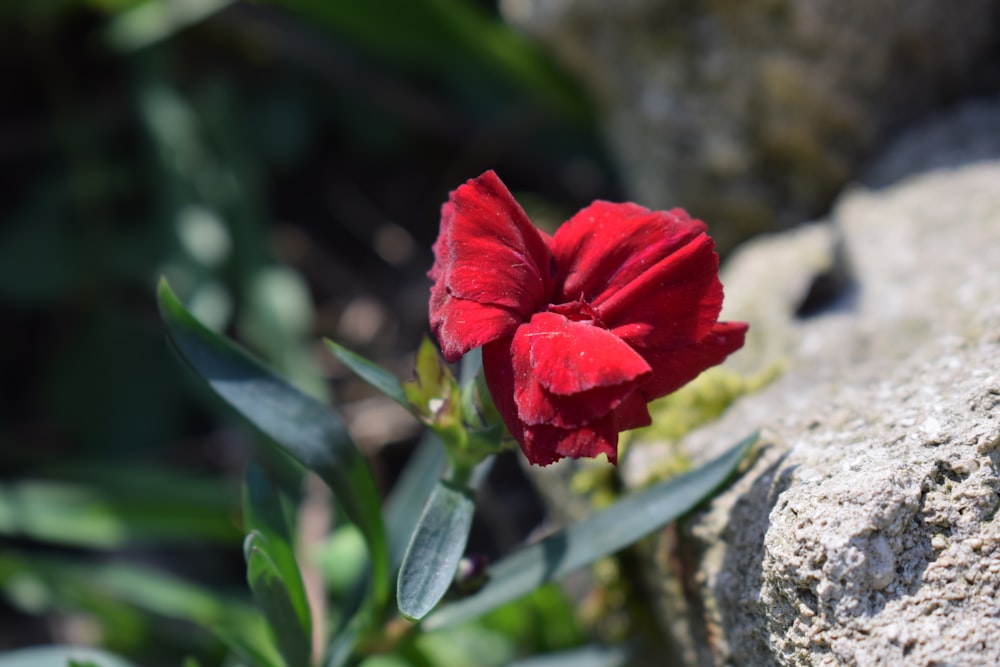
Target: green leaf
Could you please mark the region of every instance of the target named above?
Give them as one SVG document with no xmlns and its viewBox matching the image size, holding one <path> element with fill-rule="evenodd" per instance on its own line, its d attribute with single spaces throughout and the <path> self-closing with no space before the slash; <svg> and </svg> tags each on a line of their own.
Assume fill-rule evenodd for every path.
<svg viewBox="0 0 1000 667">
<path fill-rule="evenodd" d="M 133 640 L 137 634 L 149 638 L 150 632 L 163 625 L 162 618 L 178 619 L 212 632 L 255 667 L 278 667 L 282 661 L 268 641 L 265 625 L 259 613 L 243 599 L 203 588 L 191 582 L 152 568 L 110 561 L 104 556 L 99 563 L 79 555 L 64 557 L 19 553 L 9 549 L 0 552 L 0 592 L 18 608 L 35 615 L 66 609 L 77 609 L 98 620 L 109 641 Z"/>
<path fill-rule="evenodd" d="M 379 366 L 329 339 L 324 339 L 325 344 L 332 354 L 360 378 L 392 400 L 399 404 L 409 411 L 413 410 L 401 384 L 395 376 Z"/>
<path fill-rule="evenodd" d="M 318 475 L 330 486 L 349 519 L 357 525 L 365 537 L 372 563 L 372 603 L 380 610 L 387 602 L 390 590 L 388 552 L 380 508 L 380 498 L 366 463 L 337 417 L 326 407 L 293 387 L 237 346 L 206 328 L 187 312 L 171 291 L 165 280 L 161 280 L 158 290 L 161 315 L 166 324 L 171 342 L 182 358 L 225 400 L 281 450 Z"/>
<path fill-rule="evenodd" d="M 392 567 L 397 568 L 401 562 L 407 546 L 419 521 L 422 510 L 438 482 L 445 467 L 447 459 L 443 445 L 434 433 L 427 430 L 405 466 L 385 502 L 384 510 Z"/>
<path fill-rule="evenodd" d="M 354 648 L 362 631 L 361 624 L 362 618 L 356 614 L 349 622 L 345 624 L 333 638 L 328 647 L 325 667 L 345 667 L 352 657 Z"/>
<path fill-rule="evenodd" d="M 241 537 L 232 524 L 232 490 L 216 480 L 199 480 L 175 473 L 115 468 L 115 474 L 95 475 L 83 473 L 72 482 L 55 480 L 22 480 L 0 485 L 0 534 L 19 536 L 66 545 L 88 548 L 117 548 L 129 542 L 158 540 L 175 542 L 212 541 L 234 543 Z"/>
<path fill-rule="evenodd" d="M 255 632 L 235 631 L 230 628 L 212 628 L 213 632 L 227 648 L 245 664 L 254 667 L 285 667 L 282 657 L 271 640 L 266 621 L 263 617 L 257 617 L 259 621 L 259 627 Z"/>
<path fill-rule="evenodd" d="M 476 594 L 442 607 L 424 620 L 423 627 L 428 631 L 480 615 L 531 591 L 546 582 L 557 579 L 629 545 L 688 512 L 727 480 L 757 438 L 756 433 L 748 437 L 714 460 L 697 469 L 625 497 L 611 506 L 501 560 L 487 571 L 488 581 Z"/>
<path fill-rule="evenodd" d="M 459 75 L 467 85 L 478 85 L 507 91 L 507 85 L 548 102 L 567 120 L 580 122 L 589 106 L 577 83 L 521 35 L 477 5 L 459 0 L 436 0 L 432 2 L 414 2 L 406 0 L 340 0 L 336 2 L 309 0 L 268 0 L 273 4 L 304 15 L 314 25 L 358 45 L 381 60 L 387 59 L 411 71 L 421 72 L 426 76 L 439 76 L 446 71 L 451 79 Z M 469 81 L 468 77 L 477 76 L 478 80 Z"/>
<path fill-rule="evenodd" d="M 73 664 L 86 665 L 97 665 L 101 667 L 133 667 L 131 663 L 120 657 L 98 649 L 63 645 L 50 645 L 14 650 L 0 654 L 0 667 L 62 667 Z"/>
<path fill-rule="evenodd" d="M 149 47 L 165 40 L 186 28 L 202 21 L 233 3 L 235 0 L 189 0 L 182 2 L 163 0 L 155 0 L 131 8 L 115 16 L 105 30 L 104 38 L 109 46 L 117 52 L 130 52 Z"/>
<path fill-rule="evenodd" d="M 251 462 L 247 469 L 244 493 L 244 510 L 245 530 L 250 534 L 259 534 L 266 545 L 266 554 L 275 567 L 278 579 L 294 612 L 293 618 L 298 621 L 299 634 L 306 639 L 306 650 L 310 646 L 312 627 L 309 604 L 292 544 L 292 535 L 286 523 L 280 495 L 261 468 Z M 264 608 L 265 615 L 271 620 L 271 614 Z M 289 659 L 289 664 L 297 664 Z M 279 645 L 284 645 L 279 639 Z"/>
<path fill-rule="evenodd" d="M 288 666 L 308 665 L 310 661 L 311 637 L 305 632 L 287 584 L 282 577 L 282 572 L 276 563 L 273 553 L 281 549 L 274 549 L 265 536 L 257 531 L 252 531 L 248 534 L 244 547 L 247 564 L 247 578 L 255 600 L 267 619 L 270 626 L 273 631 L 280 651 Z"/>
<path fill-rule="evenodd" d="M 510 663 L 509 667 L 626 667 L 635 652 L 635 648 L 631 645 L 609 646 L 599 646 L 594 645 L 580 648 L 527 658 Z"/>
<path fill-rule="evenodd" d="M 434 489 L 422 514 L 402 561 L 397 584 L 397 600 L 400 612 L 411 620 L 420 620 L 429 613 L 443 597 L 451 585 L 466 545 L 475 507 L 475 493 L 465 485 L 442 480 Z"/>
<path fill-rule="evenodd" d="M 397 601 L 400 612 L 411 620 L 419 620 L 432 610 L 448 591 L 454 579 L 467 542 L 475 506 L 475 491 L 485 479 L 492 467 L 495 457 L 489 457 L 471 470 L 451 468 L 446 477 L 437 483 L 424 507 L 403 558 L 397 581 Z"/>
</svg>

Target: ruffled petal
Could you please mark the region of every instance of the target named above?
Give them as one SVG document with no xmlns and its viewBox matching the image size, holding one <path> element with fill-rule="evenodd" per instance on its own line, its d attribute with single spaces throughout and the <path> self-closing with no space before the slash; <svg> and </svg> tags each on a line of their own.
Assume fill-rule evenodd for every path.
<svg viewBox="0 0 1000 667">
<path fill-rule="evenodd" d="M 453 363 L 459 361 L 463 355 L 473 349 L 495 340 L 510 336 L 521 323 L 521 315 L 501 307 L 486 306 L 470 300 L 448 297 L 444 308 L 431 316 L 431 327 L 441 347 L 442 355 L 449 362 Z M 432 290 L 432 304 L 434 298 Z"/>
<path fill-rule="evenodd" d="M 649 423 L 644 399 L 637 391 L 649 377 L 648 364 L 630 350 L 622 366 L 633 369 L 623 375 L 620 370 L 608 371 L 615 379 L 627 378 L 616 384 L 605 386 L 596 385 L 572 395 L 555 394 L 540 383 L 532 367 L 532 339 L 539 339 L 536 320 L 563 330 L 557 337 L 580 332 L 576 327 L 599 330 L 602 345 L 620 346 L 624 344 L 605 331 L 549 313 L 535 315 L 531 323 L 519 327 L 513 338 L 505 338 L 483 346 L 483 366 L 486 381 L 496 406 L 505 424 L 530 462 L 544 466 L 563 457 L 595 456 L 603 451 L 613 463 L 617 458 L 617 431 L 626 428 L 632 428 Z M 568 380 L 582 387 L 591 383 Z M 590 340 L 590 332 L 584 332 L 583 339 Z M 557 323 L 552 318 L 566 322 Z"/>
<path fill-rule="evenodd" d="M 571 301 L 582 297 L 588 302 L 597 306 L 646 273 L 649 269 L 705 231 L 706 227 L 703 222 L 691 219 L 683 210 L 653 211 L 631 203 L 615 203 L 596 201 L 575 215 L 558 229 L 552 239 L 551 246 L 557 269 L 558 301 Z"/>
<path fill-rule="evenodd" d="M 641 356 L 608 331 L 592 325 L 573 321 L 554 313 L 537 313 L 529 323 L 518 328 L 511 346 L 511 355 L 513 359 L 514 397 L 520 420 L 528 425 L 549 424 L 562 428 L 576 428 L 607 415 L 648 378 L 651 368 Z"/>
<path fill-rule="evenodd" d="M 526 426 L 522 449 L 530 462 L 540 465 L 546 465 L 564 457 L 574 458 L 595 457 L 602 453 L 606 455 L 612 464 L 617 464 L 618 429 L 613 415 L 608 415 L 585 426 L 573 429 L 562 429 L 548 425 Z"/>
<path fill-rule="evenodd" d="M 489 171 L 456 189 L 442 208 L 441 228 L 434 246 L 435 262 L 428 274 L 433 281 L 429 313 L 431 326 L 447 360 L 455 361 L 468 351 L 489 341 L 511 335 L 516 327 L 547 302 L 552 283 L 547 237 L 537 230 L 494 172 Z"/>
<path fill-rule="evenodd" d="M 614 414 L 617 421 L 617 431 L 623 431 L 648 426 L 652 423 L 644 391 L 640 390 L 629 395 L 615 410 Z"/>
<path fill-rule="evenodd" d="M 515 341 L 520 337 L 529 348 L 531 368 L 539 383 L 552 392 L 561 395 L 573 395 L 598 387 L 605 387 L 637 380 L 649 373 L 650 369 L 642 357 L 615 335 L 603 328 L 587 323 L 575 321 L 556 313 L 545 312 L 535 314 L 527 325 L 518 331 Z"/>
<path fill-rule="evenodd" d="M 653 368 L 653 372 L 649 380 L 639 390 L 650 400 L 672 393 L 695 378 L 704 370 L 721 363 L 729 355 L 743 346 L 749 324 L 742 322 L 720 322 L 715 325 L 710 333 L 700 340 L 683 346 L 658 348 L 643 350 L 643 355 Z"/>
<path fill-rule="evenodd" d="M 723 303 L 723 289 L 718 277 L 718 260 L 712 240 L 706 235 L 700 235 L 654 265 L 643 275 L 613 294 L 607 294 L 604 302 L 595 305 L 602 319 L 613 332 L 635 348 L 657 347 L 686 345 L 697 341 L 708 335 L 714 328 Z"/>
</svg>

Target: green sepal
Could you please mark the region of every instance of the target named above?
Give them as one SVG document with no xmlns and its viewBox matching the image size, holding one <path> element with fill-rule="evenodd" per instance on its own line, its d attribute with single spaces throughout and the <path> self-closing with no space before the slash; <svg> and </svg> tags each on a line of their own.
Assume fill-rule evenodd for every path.
<svg viewBox="0 0 1000 667">
<path fill-rule="evenodd" d="M 448 446 L 461 447 L 463 443 L 465 430 L 463 422 L 463 413 L 458 382 L 437 351 L 431 340 L 425 336 L 418 350 L 415 360 L 415 380 L 402 383 L 402 388 L 409 402 L 411 411 L 422 421 L 436 432 Z"/>
</svg>

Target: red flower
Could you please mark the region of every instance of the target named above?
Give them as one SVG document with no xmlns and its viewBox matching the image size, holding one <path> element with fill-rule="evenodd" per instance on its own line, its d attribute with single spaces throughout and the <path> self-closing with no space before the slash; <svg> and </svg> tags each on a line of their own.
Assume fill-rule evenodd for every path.
<svg viewBox="0 0 1000 667">
<path fill-rule="evenodd" d="M 570 218 L 552 237 L 536 229 L 495 173 L 490 171 L 456 189 L 444 205 L 431 276 L 430 322 L 446 360 L 453 362 L 472 349 L 482 346 L 485 378 L 505 423 L 531 463 L 546 465 L 564 457 L 591 457 L 603 452 L 615 464 L 619 432 L 651 423 L 646 403 L 676 390 L 742 346 L 748 324 L 717 322 L 724 295 L 717 275 L 718 259 L 704 223 L 690 218 L 683 210 L 651 211 L 634 204 L 597 201 Z"/>
</svg>

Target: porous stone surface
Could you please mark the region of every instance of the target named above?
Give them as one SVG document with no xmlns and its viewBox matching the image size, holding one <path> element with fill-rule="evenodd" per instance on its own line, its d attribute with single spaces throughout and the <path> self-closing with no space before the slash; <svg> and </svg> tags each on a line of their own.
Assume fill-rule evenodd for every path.
<svg viewBox="0 0 1000 667">
<path fill-rule="evenodd" d="M 699 217 L 716 222 L 716 238 L 723 249 L 752 232 L 796 224 L 826 211 L 833 198 L 887 136 L 968 90 L 996 84 L 995 61 L 989 59 L 998 46 L 998 0 L 963 0 L 960 6 L 934 0 L 593 0 L 502 0 L 500 5 L 506 20 L 548 46 L 603 102 L 606 135 L 633 198 L 653 208 L 686 207 Z"/>
<path fill-rule="evenodd" d="M 983 139 L 941 161 L 939 140 L 962 114 L 917 133 L 888 153 L 875 187 L 857 187 L 841 198 L 829 221 L 817 227 L 752 242 L 726 267 L 727 319 L 749 319 L 751 336 L 775 337 L 781 344 L 750 346 L 733 360 L 747 369 L 784 357 L 787 371 L 773 385 L 736 403 L 719 422 L 691 434 L 684 444 L 694 455 L 707 458 L 754 429 L 761 429 L 762 453 L 746 473 L 683 526 L 678 558 L 688 601 L 687 615 L 696 635 L 694 663 L 704 665 L 996 666 L 1000 660 L 1000 339 L 1000 155 L 981 150 L 1000 134 L 1000 104 L 979 119 Z M 795 317 L 808 293 L 825 246 L 828 263 L 846 278 L 805 316 Z M 804 245 L 815 257 L 795 264 L 792 248 Z M 907 176 L 908 166 L 952 165 Z"/>
</svg>

